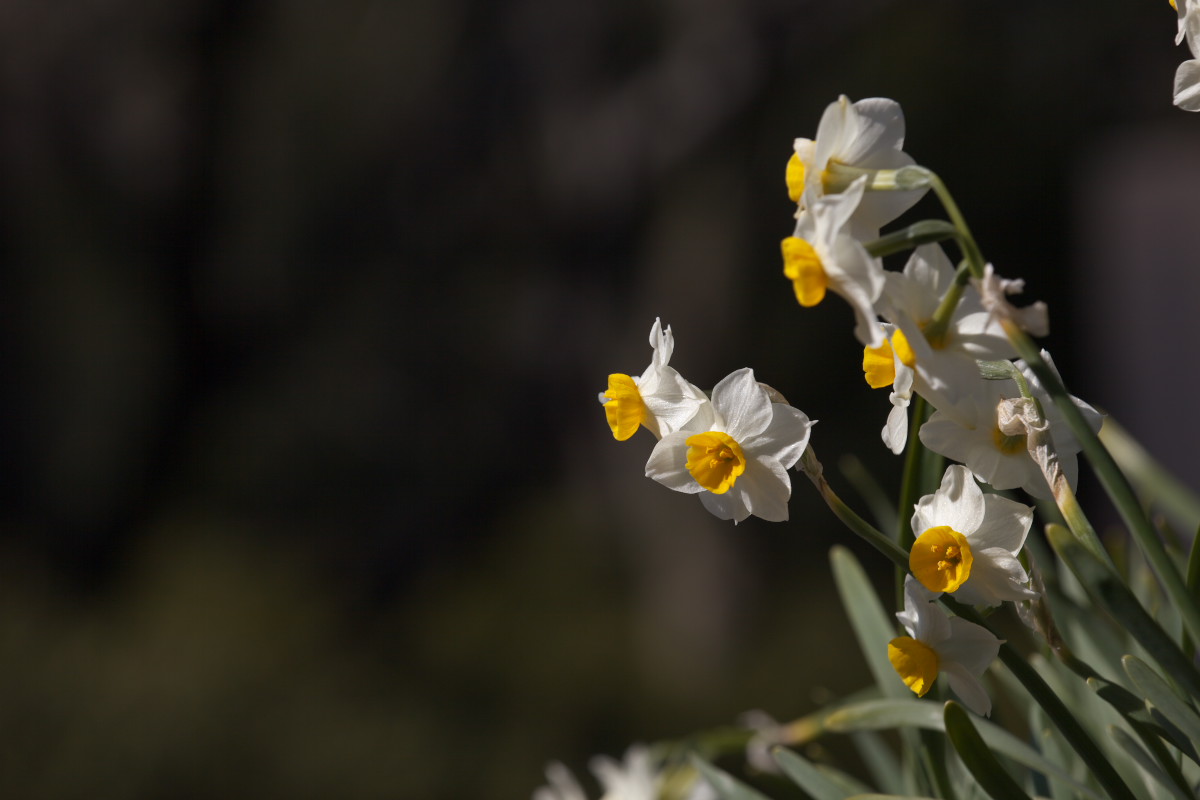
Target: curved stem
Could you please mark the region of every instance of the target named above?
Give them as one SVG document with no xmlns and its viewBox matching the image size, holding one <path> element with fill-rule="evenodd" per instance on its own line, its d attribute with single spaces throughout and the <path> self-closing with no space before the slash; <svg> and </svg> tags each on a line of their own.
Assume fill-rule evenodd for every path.
<svg viewBox="0 0 1200 800">
<path fill-rule="evenodd" d="M 800 461 L 801 469 L 814 485 L 836 517 L 854 533 L 864 539 L 900 567 L 907 569 L 909 557 L 907 552 L 902 549 L 886 535 L 864 520 L 845 504 L 832 489 L 823 475 L 823 468 L 810 445 L 805 451 Z"/>
</svg>

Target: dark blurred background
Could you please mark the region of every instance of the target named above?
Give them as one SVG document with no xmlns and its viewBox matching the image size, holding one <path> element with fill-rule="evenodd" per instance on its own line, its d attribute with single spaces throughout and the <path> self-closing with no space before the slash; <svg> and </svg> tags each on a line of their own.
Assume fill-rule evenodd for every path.
<svg viewBox="0 0 1200 800">
<path fill-rule="evenodd" d="M 849 309 L 838 299 L 802 312 L 780 272 L 778 241 L 792 230 L 782 172 L 795 136 L 813 136 L 823 108 L 839 95 L 895 97 L 908 114 L 908 152 L 947 179 L 990 260 L 1052 306 L 1051 348 L 1073 388 L 1119 414 L 1196 481 L 1188 369 L 1144 356 L 1150 346 L 1176 360 L 1195 323 L 1200 122 L 1171 107 L 1174 16 L 1167 2 L 1017 2 L 773 0 L 242 1 L 8 0 L 0 5 L 0 426 L 0 796 L 19 798 L 287 797 L 406 798 L 528 797 L 550 758 L 583 770 L 588 755 L 732 721 L 752 707 L 789 719 L 868 680 L 826 575 L 828 548 L 848 543 L 875 569 L 884 566 L 836 527 L 803 480 L 795 482 L 790 524 L 725 523 L 641 476 L 653 437 L 613 442 L 595 398 L 610 372 L 640 373 L 648 361 L 647 331 L 657 315 L 676 330 L 676 367 L 703 388 L 746 365 L 819 422 L 812 443 L 841 492 L 865 508 L 840 468 L 851 453 L 891 493 L 900 467 L 878 441 L 888 401 L 863 383 Z M 927 200 L 909 218 L 938 213 Z"/>
</svg>

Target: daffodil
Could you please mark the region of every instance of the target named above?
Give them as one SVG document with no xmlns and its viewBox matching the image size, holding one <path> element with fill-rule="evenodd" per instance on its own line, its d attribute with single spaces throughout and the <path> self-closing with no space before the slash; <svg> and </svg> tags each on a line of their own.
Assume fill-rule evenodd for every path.
<svg viewBox="0 0 1200 800">
<path fill-rule="evenodd" d="M 952 416 L 941 411 L 935 412 L 921 428 L 919 434 L 921 442 L 931 450 L 966 465 L 979 479 L 999 490 L 1020 488 L 1036 498 L 1051 500 L 1053 496 L 1040 465 L 1030 454 L 1026 436 L 1001 431 L 1000 412 L 1008 412 L 1014 400 L 1022 395 L 1014 380 L 980 380 L 975 394 L 957 407 L 962 416 Z M 1026 380 L 1045 417 L 1063 474 L 1072 488 L 1076 487 L 1078 473 L 1077 454 L 1082 448 L 1049 396 L 1022 360 L 1015 363 Z M 1099 431 L 1103 416 L 1082 400 L 1072 397 L 1072 401 L 1081 412 L 1093 430 Z M 1054 365 L 1047 352 L 1042 351 L 1042 355 L 1053 370 Z"/>
<path fill-rule="evenodd" d="M 878 348 L 884 340 L 878 325 L 874 304 L 883 292 L 885 280 L 882 264 L 868 253 L 859 240 L 848 232 L 847 225 L 863 197 L 866 179 L 861 177 L 839 194 L 818 196 L 807 190 L 808 208 L 798 216 L 793 236 L 784 239 L 781 245 L 785 275 L 791 282 L 799 305 L 810 307 L 820 303 L 829 290 L 841 295 L 851 305 L 856 317 L 855 334 L 864 345 Z"/>
<path fill-rule="evenodd" d="M 772 403 L 768 389 L 756 382 L 753 371 L 747 367 L 733 373 L 714 386 L 711 403 L 704 405 L 682 429 L 665 435 L 654 448 L 646 466 L 646 475 L 671 489 L 699 496 L 706 509 L 718 517 L 739 522 L 752 515 L 771 521 L 787 520 L 791 485 L 787 470 L 798 461 L 808 442 L 811 422 L 804 413 L 785 403 Z"/>
<path fill-rule="evenodd" d="M 802 210 L 807 209 L 814 198 L 843 191 L 852 180 L 864 171 L 893 170 L 914 164 L 914 160 L 903 151 L 905 128 L 903 113 L 898 102 L 884 98 L 870 98 L 853 102 L 843 95 L 827 107 L 820 120 L 815 140 L 798 137 L 794 143 L 794 152 L 787 165 L 786 176 L 789 194 Z M 872 191 L 855 210 L 853 233 L 863 240 L 876 238 L 881 227 L 899 216 L 921 198 L 923 190 Z"/>
<path fill-rule="evenodd" d="M 905 580 L 905 610 L 895 614 L 909 635 L 892 639 L 888 646 L 889 661 L 907 686 L 920 697 L 928 692 L 939 675 L 944 673 L 951 689 L 971 711 L 985 716 L 991 713 L 991 701 L 981 683 L 981 676 L 996 657 L 1002 642 L 983 627 L 958 617 L 950 617 L 933 601 L 935 596 L 910 575 Z"/>
<path fill-rule="evenodd" d="M 633 745 L 626 752 L 622 762 L 606 756 L 595 756 L 588 765 L 602 786 L 603 793 L 600 800 L 715 800 L 716 794 L 706 781 L 689 765 L 667 767 L 655 763 L 648 748 L 642 745 Z M 568 769 L 560 763 L 554 762 L 547 766 L 546 773 L 549 784 L 535 791 L 532 800 L 587 800 L 587 796 Z"/>
<path fill-rule="evenodd" d="M 892 408 L 881 434 L 882 439 L 893 453 L 898 454 L 906 447 L 908 432 L 908 409 L 913 394 L 915 355 L 904 333 L 893 325 L 884 324 L 883 328 L 886 338 L 881 347 L 864 347 L 863 366 L 865 379 L 872 388 L 892 387 L 889 398 Z"/>
<path fill-rule="evenodd" d="M 895 324 L 883 326 L 888 340 L 882 347 L 864 349 L 864 375 L 871 388 L 891 387 L 892 410 L 881 437 L 894 453 L 902 452 L 907 440 L 907 408 L 914 392 L 948 414 L 955 415 L 955 405 L 974 391 L 979 379 L 977 359 L 1008 359 L 1016 354 L 1000 326 L 986 313 L 973 287 L 955 288 L 955 270 L 939 245 L 923 245 L 913 252 L 902 272 L 885 272 L 885 291 L 877 304 L 882 315 Z M 958 299 L 949 310 L 939 310 L 951 290 Z"/>
<path fill-rule="evenodd" d="M 658 438 L 677 429 L 690 419 L 707 400 L 704 392 L 688 382 L 674 369 L 668 366 L 674 347 L 673 335 L 669 325 L 664 331 L 657 317 L 651 329 L 649 340 L 653 351 L 651 362 L 639 378 L 623 374 L 609 374 L 607 390 L 599 394 L 599 402 L 603 404 L 607 421 L 615 439 L 622 441 L 627 440 L 641 427 L 645 427 Z"/>
<path fill-rule="evenodd" d="M 1045 303 L 1040 301 L 1018 308 L 1008 301 L 1008 296 L 1022 293 L 1024 289 L 1024 279 L 1005 279 L 997 274 L 992 264 L 988 263 L 985 267 L 984 276 L 979 279 L 972 279 L 972 284 L 978 289 L 982 304 L 993 319 L 1000 323 L 1009 322 L 1034 336 L 1046 336 L 1049 330 L 1048 311 Z"/>
<path fill-rule="evenodd" d="M 1016 556 L 1024 545 L 1032 520 L 1032 508 L 994 494 L 984 494 L 969 471 L 961 465 L 951 465 L 945 472 L 939 489 L 917 502 L 911 523 L 916 539 L 910 554 L 910 569 L 919 582 L 929 591 L 953 593 L 958 600 L 973 605 L 996 606 L 1005 601 L 1020 601 L 1036 595 L 1028 588 L 1029 578 Z"/>
</svg>

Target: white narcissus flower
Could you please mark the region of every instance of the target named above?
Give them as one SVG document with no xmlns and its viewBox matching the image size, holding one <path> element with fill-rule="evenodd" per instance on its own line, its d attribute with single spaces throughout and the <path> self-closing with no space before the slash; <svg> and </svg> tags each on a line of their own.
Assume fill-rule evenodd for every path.
<svg viewBox="0 0 1200 800">
<path fill-rule="evenodd" d="M 707 399 L 703 391 L 688 382 L 675 370 L 667 365 L 673 352 L 674 341 L 670 325 L 663 331 L 660 320 L 656 318 L 651 330 L 649 339 L 653 352 L 651 363 L 639 378 L 623 374 L 610 374 L 608 382 L 608 390 L 599 394 L 599 400 L 604 406 L 607 421 L 615 438 L 620 441 L 628 440 L 640 427 L 645 427 L 658 438 L 679 428 L 692 417 Z"/>
<path fill-rule="evenodd" d="M 621 763 L 607 756 L 595 756 L 589 766 L 603 788 L 602 800 L 657 800 L 669 792 L 669 796 L 685 800 L 715 800 L 716 794 L 691 766 L 683 766 L 665 770 L 653 763 L 649 750 L 644 745 L 633 745 L 628 749 Z M 549 785 L 535 790 L 532 800 L 587 800 L 587 796 L 566 767 L 555 762 L 548 765 L 546 772 Z"/>
<path fill-rule="evenodd" d="M 1001 641 L 985 628 L 958 617 L 949 617 L 933 600 L 934 596 L 925 589 L 910 575 L 905 580 L 905 610 L 895 615 L 910 635 L 893 639 L 888 645 L 889 661 L 907 686 L 920 697 L 927 693 L 940 673 L 945 675 L 951 689 L 971 711 L 986 716 L 990 714 L 991 702 L 980 680 L 983 674 L 998 654 Z"/>
<path fill-rule="evenodd" d="M 882 440 L 895 455 L 901 453 L 907 444 L 908 426 L 908 410 L 913 392 L 916 358 L 905 334 L 895 326 L 884 324 L 883 328 L 886 339 L 878 348 L 864 347 L 863 366 L 865 379 L 872 388 L 892 387 L 889 397 L 892 408 L 881 434 Z"/>
<path fill-rule="evenodd" d="M 939 245 L 923 245 L 915 250 L 901 273 L 885 272 L 885 291 L 877 304 L 883 316 L 895 324 L 883 326 L 888 340 L 880 348 L 865 347 L 863 365 L 866 381 L 873 388 L 893 387 L 890 397 L 893 408 L 881 437 L 893 452 L 899 454 L 907 444 L 907 409 L 914 391 L 939 409 L 954 415 L 954 405 L 973 393 L 980 378 L 976 360 L 1008 359 L 1016 354 L 1000 326 L 983 310 L 977 293 L 969 286 L 963 288 L 961 298 L 944 322 L 931 327 L 938 309 L 955 281 L 955 270 Z"/>
<path fill-rule="evenodd" d="M 1009 408 L 1011 400 L 1022 395 L 1013 380 L 979 380 L 977 394 L 958 408 L 967 413 L 958 419 L 939 410 L 920 428 L 920 441 L 932 451 L 964 464 L 981 480 L 1000 490 L 1020 488 L 1038 499 L 1053 500 L 1053 494 L 1040 465 L 1030 454 L 1026 437 L 1022 435 L 1007 435 L 1000 430 L 998 412 Z M 1053 402 L 1024 362 L 1018 360 L 1015 365 L 1025 377 L 1044 414 L 1063 474 L 1072 488 L 1077 485 L 1078 467 L 1076 455 L 1082 447 Z M 1103 416 L 1084 401 L 1073 397 L 1072 401 L 1084 416 L 1093 431 L 1099 431 Z M 1042 350 L 1042 358 L 1057 372 L 1048 353 Z"/>
<path fill-rule="evenodd" d="M 879 260 L 871 257 L 859 240 L 845 230 L 851 216 L 863 197 L 866 178 L 858 178 L 842 193 L 820 197 L 809 194 L 809 208 L 798 216 L 794 234 L 781 242 L 785 277 L 792 281 L 795 294 L 800 305 L 810 307 L 822 302 L 828 289 L 840 295 L 851 305 L 856 317 L 855 334 L 863 345 L 879 347 L 884 339 L 877 323 L 874 305 L 882 293 L 885 281 L 883 267 Z"/>
<path fill-rule="evenodd" d="M 848 167 L 850 175 L 856 170 L 895 170 L 916 163 L 903 150 L 905 127 L 903 114 L 899 104 L 887 98 L 869 98 L 852 103 L 845 95 L 827 107 L 819 123 L 815 140 L 797 138 L 794 143 L 794 152 L 787 166 L 786 177 L 790 196 L 799 206 L 801 211 L 809 207 L 812 198 L 838 192 L 848 181 L 837 173 L 838 167 Z M 922 197 L 924 190 L 872 191 L 855 210 L 853 229 L 855 235 L 864 240 L 876 238 L 880 228 L 898 217 Z"/>
<path fill-rule="evenodd" d="M 1200 3 L 1193 0 L 1187 0 L 1182 8 L 1176 7 L 1179 17 L 1179 23 L 1176 44 L 1185 39 L 1194 58 L 1180 63 L 1174 78 L 1174 104 L 1183 110 L 1192 111 L 1200 111 Z"/>
<path fill-rule="evenodd" d="M 721 519 L 732 519 L 736 524 L 751 515 L 770 521 L 787 520 L 791 485 L 787 470 L 797 462 L 807 446 L 812 421 L 800 410 L 782 403 L 772 403 L 767 390 L 755 380 L 753 370 L 744 367 L 723 379 L 713 390 L 711 403 L 706 405 L 681 430 L 665 435 L 656 445 L 645 467 L 647 476 L 676 491 L 700 495 L 704 507 Z"/>
<path fill-rule="evenodd" d="M 1046 304 L 1041 301 L 1019 308 L 1008 302 L 1008 296 L 1022 293 L 1024 289 L 1024 279 L 1005 279 L 996 272 L 993 265 L 989 263 L 985 265 L 983 278 L 972 280 L 972 284 L 978 289 L 983 306 L 996 322 L 1010 321 L 1019 328 L 1037 337 L 1046 336 L 1049 330 L 1048 311 Z"/>
<path fill-rule="evenodd" d="M 945 472 L 939 489 L 933 494 L 922 497 L 916 505 L 911 522 L 916 539 L 910 554 L 910 569 L 919 582 L 929 591 L 953 593 L 957 600 L 972 605 L 996 606 L 1006 601 L 1020 601 L 1037 595 L 1028 587 L 1029 577 L 1016 557 L 1023 546 L 1032 521 L 1033 509 L 995 494 L 984 494 L 968 470 L 960 465 L 951 465 Z"/>
<path fill-rule="evenodd" d="M 979 376 L 977 360 L 997 360 L 1015 357 L 1016 352 L 999 323 L 984 309 L 981 298 L 972 286 L 963 287 L 961 298 L 942 329 L 935 331 L 930 327 L 937 311 L 955 279 L 955 269 L 941 247 L 935 244 L 917 247 L 901 273 L 888 272 L 883 296 L 879 304 L 883 316 L 901 330 L 912 351 L 915 391 L 940 410 L 952 413 L 959 400 L 975 393 Z"/>
</svg>

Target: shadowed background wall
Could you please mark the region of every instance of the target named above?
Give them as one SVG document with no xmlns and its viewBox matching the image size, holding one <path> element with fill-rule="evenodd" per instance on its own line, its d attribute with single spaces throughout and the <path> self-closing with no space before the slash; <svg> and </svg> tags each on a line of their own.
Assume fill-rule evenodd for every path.
<svg viewBox="0 0 1200 800">
<path fill-rule="evenodd" d="M 1111 346 L 1089 351 L 1072 285 L 1098 290 L 1091 264 L 1115 253 L 1161 265 L 1163 252 L 1105 247 L 1139 211 L 1177 161 L 1122 156 L 1149 140 L 1197 153 L 1197 122 L 1170 107 L 1174 22 L 1167 3 L 1092 2 L 1085 23 L 1068 3 L 1028 2 L 704 0 L 682 3 L 423 0 L 283 3 L 119 0 L 68 5 L 18 0 L 0 8 L 0 410 L 0 794 L 13 797 L 523 797 L 552 757 L 581 770 L 589 754 L 731 721 L 755 706 L 789 718 L 866 680 L 825 573 L 829 546 L 849 542 L 805 486 L 796 482 L 789 524 L 727 524 L 642 477 L 650 435 L 614 443 L 595 399 L 609 372 L 641 372 L 654 317 L 674 326 L 677 368 L 702 387 L 745 365 L 817 420 L 813 445 L 848 496 L 838 465 L 852 453 L 891 491 L 900 466 L 877 442 L 888 402 L 863 384 L 849 309 L 837 299 L 801 312 L 780 272 L 778 241 L 792 229 L 782 170 L 795 136 L 812 136 L 823 108 L 840 94 L 897 98 L 909 117 L 908 151 L 948 180 L 989 258 L 1052 307 L 1050 347 L 1074 390 L 1097 403 L 1123 357 L 1162 378 L 1173 368 Z M 1195 246 L 1187 201 L 1159 203 L 1152 217 L 1182 237 L 1166 255 Z M 1111 296 L 1094 328 L 1111 332 L 1128 309 Z M 909 218 L 937 212 L 927 200 Z"/>
</svg>

